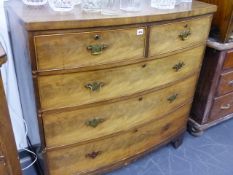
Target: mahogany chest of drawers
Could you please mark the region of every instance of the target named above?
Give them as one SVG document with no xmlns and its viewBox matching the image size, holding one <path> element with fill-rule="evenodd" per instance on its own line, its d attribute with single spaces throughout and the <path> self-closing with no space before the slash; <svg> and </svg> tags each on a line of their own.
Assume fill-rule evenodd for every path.
<svg viewBox="0 0 233 175">
<path fill-rule="evenodd" d="M 118 16 L 102 16 L 98 14 L 83 14 L 77 9 L 70 13 L 64 14 L 58 14 L 45 7 L 38 9 L 31 9 L 24 6 L 20 1 L 12 0 L 7 3 L 7 10 L 15 56 L 16 68 L 20 85 L 22 99 L 30 97 L 36 99 L 36 111 L 38 118 L 46 172 L 51 175 L 58 175 L 99 174 L 129 163 L 144 154 L 162 145 L 173 142 L 176 147 L 180 145 L 182 136 L 185 131 L 198 76 L 202 62 L 202 58 L 212 19 L 212 14 L 216 10 L 216 6 L 198 2 L 194 2 L 191 10 L 179 5 L 175 10 L 161 11 L 149 8 L 144 12 L 122 14 Z M 26 116 L 30 115 L 27 111 L 28 100 L 24 100 L 24 111 Z"/>
<path fill-rule="evenodd" d="M 18 156 L 15 142 L 10 118 L 6 100 L 3 84 L 1 72 L 1 67 L 7 60 L 6 54 L 0 42 L 0 175 L 21 175 L 20 165 Z"/>
<path fill-rule="evenodd" d="M 223 44 L 217 42 L 210 38 L 207 44 L 207 48 L 202 69 L 201 74 L 197 88 L 192 110 L 189 124 L 191 124 L 189 128 L 192 134 L 197 135 L 201 135 L 204 130 L 219 123 L 229 119 L 233 117 L 233 43 Z"/>
<path fill-rule="evenodd" d="M 232 38 L 231 38 L 233 31 L 233 1 L 231 0 L 200 0 L 200 1 L 208 3 L 217 5 L 218 6 L 218 10 L 217 11 L 214 15 L 213 20 L 211 34 L 215 37 L 219 39 L 219 41 L 224 42 L 224 43 L 227 42 L 232 41 Z"/>
</svg>

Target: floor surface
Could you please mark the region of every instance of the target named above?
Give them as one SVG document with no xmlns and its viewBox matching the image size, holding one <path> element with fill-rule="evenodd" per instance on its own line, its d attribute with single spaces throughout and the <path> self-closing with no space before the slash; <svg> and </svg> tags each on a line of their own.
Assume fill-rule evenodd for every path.
<svg viewBox="0 0 233 175">
<path fill-rule="evenodd" d="M 183 145 L 179 149 L 175 150 L 172 146 L 169 145 L 158 150 L 142 158 L 130 165 L 126 167 L 108 174 L 106 175 L 233 175 L 233 120 L 230 120 L 206 131 L 203 136 L 196 138 L 192 136 L 187 133 L 185 137 Z M 36 175 L 32 167 L 31 169 L 24 171 L 24 175 Z"/>
</svg>

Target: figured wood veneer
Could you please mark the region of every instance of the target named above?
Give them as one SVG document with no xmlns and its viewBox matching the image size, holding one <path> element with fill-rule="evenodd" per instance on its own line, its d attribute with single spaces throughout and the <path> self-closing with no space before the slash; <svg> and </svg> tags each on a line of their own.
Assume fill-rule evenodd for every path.
<svg viewBox="0 0 233 175">
<path fill-rule="evenodd" d="M 216 6 L 194 1 L 191 9 L 180 5 L 171 10 L 161 10 L 150 8 L 144 11 L 133 13 L 123 13 L 118 16 L 106 16 L 98 14 L 80 13 L 77 6 L 72 12 L 64 14 L 56 13 L 46 7 L 34 9 L 28 8 L 19 0 L 10 0 L 6 5 L 14 52 L 16 69 L 24 115 L 29 121 L 33 120 L 30 125 L 32 132 L 39 122 L 40 130 L 40 136 L 44 158 L 45 173 L 50 175 L 101 174 L 127 164 L 152 150 L 170 142 L 174 143 L 175 147 L 180 146 L 190 110 L 196 84 L 202 62 L 202 58 L 213 12 L 216 10 Z M 32 116 L 38 115 L 38 123 Z M 33 141 L 35 136 L 29 136 Z"/>
</svg>

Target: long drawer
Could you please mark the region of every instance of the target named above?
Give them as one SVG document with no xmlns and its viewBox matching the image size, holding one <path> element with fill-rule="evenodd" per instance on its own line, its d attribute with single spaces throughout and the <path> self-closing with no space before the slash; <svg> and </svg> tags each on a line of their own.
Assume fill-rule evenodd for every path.
<svg viewBox="0 0 233 175">
<path fill-rule="evenodd" d="M 47 76 L 39 76 L 38 81 L 40 101 L 42 110 L 56 109 L 65 107 L 82 105 L 96 102 L 103 101 L 130 95 L 148 90 L 154 88 L 158 88 L 174 82 L 194 73 L 194 72 L 198 72 L 201 64 L 202 56 L 204 47 L 201 46 L 188 51 L 161 59 L 115 68 L 110 69 L 76 73 Z"/>
<path fill-rule="evenodd" d="M 209 27 L 205 27 L 210 25 L 212 17 L 210 16 L 203 16 L 205 17 L 196 18 L 188 20 L 186 20 L 178 22 L 167 23 L 162 25 L 156 25 L 152 26 L 150 36 L 150 45 L 149 54 L 150 56 L 154 56 L 171 52 L 175 51 L 192 46 L 193 45 L 203 42 L 207 39 L 209 32 Z"/>
<path fill-rule="evenodd" d="M 192 100 L 196 83 L 197 75 L 195 75 L 181 82 L 167 88 L 158 91 L 134 98 L 109 104 L 99 105 L 93 107 L 60 113 L 43 115 L 43 119 L 45 138 L 47 147 L 53 147 L 71 144 L 83 141 L 95 139 L 107 135 L 128 129 L 149 121 L 160 117 L 164 115 L 187 102 Z"/>
<path fill-rule="evenodd" d="M 209 121 L 210 122 L 221 118 L 229 114 L 233 113 L 233 93 L 231 93 L 217 98 L 215 98 L 213 106 L 210 114 Z"/>
<path fill-rule="evenodd" d="M 221 75 L 220 81 L 217 91 L 217 95 L 220 96 L 226 94 L 230 92 L 233 92 L 233 71 L 229 72 L 226 73 L 222 74 Z"/>
<path fill-rule="evenodd" d="M 103 64 L 108 64 L 125 60 L 144 58 L 146 29 L 143 27 L 133 27 L 133 28 L 106 30 L 91 31 L 87 32 L 72 33 L 68 33 L 48 35 L 39 35 L 34 38 L 36 52 L 37 62 L 37 67 L 39 70 L 60 69 L 66 69 L 79 67 L 92 66 Z"/>
<path fill-rule="evenodd" d="M 50 175 L 78 175 L 93 171 L 99 168 L 107 166 L 113 164 L 130 157 L 134 156 L 147 150 L 154 146 L 164 142 L 177 134 L 185 129 L 187 118 L 190 108 L 190 104 L 188 104 L 183 107 L 165 117 L 161 118 L 137 128 L 135 128 L 120 135 L 110 138 L 72 147 L 64 148 L 65 149 L 47 151 L 47 155 Z"/>
</svg>

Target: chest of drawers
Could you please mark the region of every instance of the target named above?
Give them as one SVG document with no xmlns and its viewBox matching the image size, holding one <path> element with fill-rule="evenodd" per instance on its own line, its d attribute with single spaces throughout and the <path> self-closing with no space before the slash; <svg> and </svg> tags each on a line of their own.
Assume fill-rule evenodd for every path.
<svg viewBox="0 0 233 175">
<path fill-rule="evenodd" d="M 233 97 L 233 70 L 233 44 L 222 44 L 215 41 L 213 39 L 209 39 L 207 48 L 201 73 L 194 101 L 189 124 L 190 126 L 189 128 L 192 134 L 197 135 L 201 135 L 205 129 L 215 125 L 229 119 L 233 117 Z"/>
<path fill-rule="evenodd" d="M 194 1 L 192 11 L 187 10 L 184 6 L 178 6 L 175 10 L 161 11 L 149 8 L 146 12 L 123 14 L 119 16 L 102 16 L 98 14 L 81 14 L 77 8 L 74 12 L 61 15 L 56 13 L 45 7 L 38 9 L 29 9 L 16 0 L 12 0 L 6 4 L 14 49 L 16 66 L 25 116 L 29 121 L 36 112 L 40 129 L 40 134 L 47 174 L 54 175 L 99 174 L 127 164 L 144 154 L 162 145 L 173 142 L 176 147 L 180 145 L 182 135 L 186 129 L 186 125 L 193 97 L 212 18 L 212 13 L 216 10 L 216 6 Z M 31 131 L 35 131 L 31 126 L 36 126 L 35 122 L 30 122 Z M 23 35 L 23 37 L 16 33 L 16 30 Z M 36 101 L 36 105 L 31 105 L 34 101 Z M 35 113 L 30 109 L 34 109 Z"/>
</svg>

